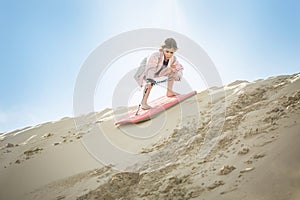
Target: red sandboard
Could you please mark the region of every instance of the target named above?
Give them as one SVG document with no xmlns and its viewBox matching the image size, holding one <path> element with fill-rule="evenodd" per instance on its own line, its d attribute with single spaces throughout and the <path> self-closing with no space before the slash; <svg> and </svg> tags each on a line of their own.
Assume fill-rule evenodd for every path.
<svg viewBox="0 0 300 200">
<path fill-rule="evenodd" d="M 164 96 L 152 101 L 148 104 L 153 108 L 147 110 L 140 109 L 137 116 L 136 114 L 136 110 L 130 112 L 126 115 L 122 117 L 116 122 L 115 121 L 115 125 L 118 125 L 130 123 L 137 123 L 145 121 L 150 119 L 161 112 L 177 104 L 188 98 L 193 96 L 198 93 L 196 91 L 192 91 L 192 92 L 185 94 L 180 95 L 173 97 L 168 97 Z"/>
</svg>

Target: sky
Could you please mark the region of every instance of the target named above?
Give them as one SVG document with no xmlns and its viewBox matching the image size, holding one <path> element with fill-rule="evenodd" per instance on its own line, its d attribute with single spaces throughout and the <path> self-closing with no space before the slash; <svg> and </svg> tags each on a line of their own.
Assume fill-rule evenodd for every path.
<svg viewBox="0 0 300 200">
<path fill-rule="evenodd" d="M 157 28 L 171 30 L 187 36 L 203 48 L 214 63 L 224 84 L 239 80 L 246 80 L 251 81 L 272 76 L 296 73 L 300 71 L 300 2 L 296 0 L 288 0 L 284 1 L 276 0 L 205 0 L 112 0 L 108 1 L 100 0 L 91 0 L 87 1 L 79 0 L 29 0 L 25 1 L 9 0 L 0 0 L 0 58 L 1 62 L 0 71 L 0 133 L 49 121 L 54 121 L 66 116 L 73 117 L 73 95 L 76 79 L 84 62 L 88 57 L 99 45 L 113 37 L 125 32 L 143 28 Z M 105 97 L 95 94 L 97 110 L 108 106 L 103 102 L 109 102 L 109 97 Z"/>
</svg>

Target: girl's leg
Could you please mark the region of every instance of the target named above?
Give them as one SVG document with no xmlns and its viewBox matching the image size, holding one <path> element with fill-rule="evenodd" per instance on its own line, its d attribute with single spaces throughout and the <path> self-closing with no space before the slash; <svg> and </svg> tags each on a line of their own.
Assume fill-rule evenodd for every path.
<svg viewBox="0 0 300 200">
<path fill-rule="evenodd" d="M 179 94 L 173 91 L 174 79 L 174 78 L 176 75 L 175 71 L 174 73 L 170 68 L 166 68 L 164 69 L 160 72 L 159 76 L 168 76 L 168 79 L 167 92 L 166 96 L 170 97 L 174 96 L 179 95 Z"/>
<path fill-rule="evenodd" d="M 148 105 L 147 102 L 150 92 L 152 88 L 152 85 L 150 84 L 146 84 L 144 91 L 143 100 L 142 98 L 141 107 L 143 109 L 149 109 L 152 107 Z"/>
<path fill-rule="evenodd" d="M 167 86 L 167 96 L 170 97 L 179 95 L 179 94 L 173 91 L 174 79 L 175 78 L 169 77 L 169 78 Z"/>
</svg>

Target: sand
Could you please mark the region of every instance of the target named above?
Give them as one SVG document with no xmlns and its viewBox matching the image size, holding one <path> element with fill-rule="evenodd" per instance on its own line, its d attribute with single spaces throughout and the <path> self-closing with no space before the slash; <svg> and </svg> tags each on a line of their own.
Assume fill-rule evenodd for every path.
<svg viewBox="0 0 300 200">
<path fill-rule="evenodd" d="M 149 121 L 136 125 L 115 126 L 114 123 L 120 114 L 137 107 L 109 109 L 74 118 L 67 118 L 1 134 L 0 139 L 0 199 L 204 199 L 281 200 L 285 199 L 296 200 L 300 198 L 300 74 L 278 76 L 252 82 L 238 81 L 226 85 L 207 89 Z"/>
</svg>

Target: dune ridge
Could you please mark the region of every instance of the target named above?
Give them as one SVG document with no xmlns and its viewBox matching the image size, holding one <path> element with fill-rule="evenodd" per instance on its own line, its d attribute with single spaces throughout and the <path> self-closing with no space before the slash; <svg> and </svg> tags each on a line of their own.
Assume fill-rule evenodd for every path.
<svg viewBox="0 0 300 200">
<path fill-rule="evenodd" d="M 111 108 L 76 118 L 68 118 L 2 134 L 0 141 L 0 199 L 163 199 L 241 199 L 246 200 L 259 199 L 264 200 L 289 199 L 293 200 L 300 199 L 300 122 L 300 74 L 278 76 L 252 82 L 239 80 L 221 87 L 214 87 L 198 93 L 195 97 L 190 99 L 149 121 L 136 126 L 132 125 L 121 127 L 114 126 L 115 115 L 121 110 L 114 112 Z M 127 158 L 114 156 L 102 158 L 106 143 L 100 143 L 105 138 L 124 152 L 133 156 Z M 150 130 L 146 127 L 164 121 L 158 130 Z M 99 137 L 99 131 L 103 133 L 103 137 Z"/>
</svg>

